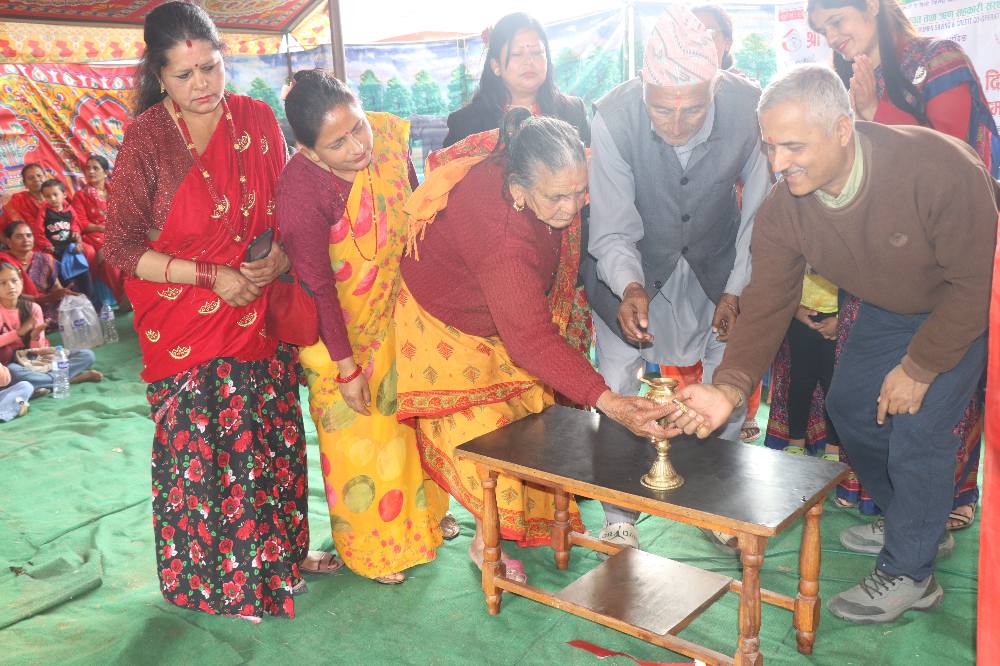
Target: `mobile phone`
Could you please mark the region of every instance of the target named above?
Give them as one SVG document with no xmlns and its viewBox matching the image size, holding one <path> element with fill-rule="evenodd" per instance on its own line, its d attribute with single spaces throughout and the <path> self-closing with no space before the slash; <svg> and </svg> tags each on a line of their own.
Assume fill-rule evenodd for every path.
<svg viewBox="0 0 1000 666">
<path fill-rule="evenodd" d="M 246 262 L 253 262 L 267 257 L 270 251 L 274 236 L 274 232 L 273 228 L 268 228 L 253 240 L 248 247 L 245 256 Z"/>
</svg>

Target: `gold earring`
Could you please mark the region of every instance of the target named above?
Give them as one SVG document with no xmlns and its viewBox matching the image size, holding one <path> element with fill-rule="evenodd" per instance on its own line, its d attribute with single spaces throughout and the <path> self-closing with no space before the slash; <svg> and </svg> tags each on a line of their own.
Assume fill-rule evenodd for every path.
<svg viewBox="0 0 1000 666">
<path fill-rule="evenodd" d="M 160 93 L 162 94 L 166 92 L 166 91 L 161 79 L 160 84 Z"/>
<path fill-rule="evenodd" d="M 525 206 L 523 202 L 519 202 L 515 201 L 512 204 L 513 209 L 517 212 L 519 213 L 523 211 Z"/>
</svg>

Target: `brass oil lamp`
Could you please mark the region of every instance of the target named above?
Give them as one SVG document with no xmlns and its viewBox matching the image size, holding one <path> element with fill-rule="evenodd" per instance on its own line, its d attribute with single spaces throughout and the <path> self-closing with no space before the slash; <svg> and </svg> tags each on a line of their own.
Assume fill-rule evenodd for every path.
<svg viewBox="0 0 1000 666">
<path fill-rule="evenodd" d="M 668 438 L 660 439 L 649 438 L 656 450 L 658 456 L 647 473 L 641 477 L 641 482 L 645 487 L 659 491 L 673 490 L 684 484 L 684 478 L 677 473 L 669 459 L 670 442 Z M 686 411 L 687 407 L 673 396 L 679 382 L 673 378 L 654 376 L 641 376 L 640 380 L 650 388 L 645 397 L 659 404 L 665 404 L 673 402 Z M 666 425 L 665 418 L 660 421 L 661 425 Z"/>
</svg>

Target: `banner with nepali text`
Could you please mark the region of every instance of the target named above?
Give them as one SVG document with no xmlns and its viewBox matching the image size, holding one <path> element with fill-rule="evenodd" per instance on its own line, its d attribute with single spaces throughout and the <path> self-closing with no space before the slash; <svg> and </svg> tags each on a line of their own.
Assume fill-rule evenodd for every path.
<svg viewBox="0 0 1000 666">
<path fill-rule="evenodd" d="M 102 67 L 66 64 L 0 64 L 0 192 L 7 193 L 22 189 L 20 171 L 24 164 L 34 162 L 43 165 L 50 177 L 58 178 L 74 189 L 82 177 L 82 168 L 88 155 L 95 153 L 103 155 L 113 162 L 123 137 L 134 80 L 134 67 Z"/>
</svg>

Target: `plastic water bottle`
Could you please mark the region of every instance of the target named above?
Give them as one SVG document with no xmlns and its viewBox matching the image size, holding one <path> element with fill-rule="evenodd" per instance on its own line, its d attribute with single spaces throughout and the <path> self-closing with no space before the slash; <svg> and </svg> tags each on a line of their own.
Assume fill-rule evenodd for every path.
<svg viewBox="0 0 1000 666">
<path fill-rule="evenodd" d="M 52 397 L 55 399 L 61 399 L 68 398 L 70 393 L 69 374 L 69 365 L 67 353 L 62 346 L 56 346 L 52 367 L 53 383 Z"/>
<path fill-rule="evenodd" d="M 119 342 L 118 334 L 115 325 L 115 314 L 109 303 L 105 302 L 100 311 L 100 317 L 103 336 L 105 345 L 106 344 Z"/>
</svg>

